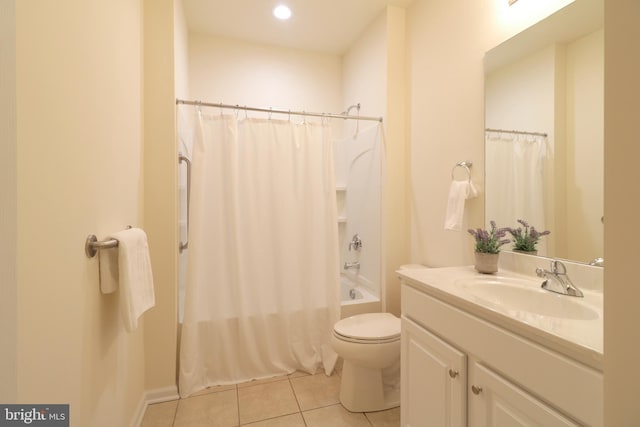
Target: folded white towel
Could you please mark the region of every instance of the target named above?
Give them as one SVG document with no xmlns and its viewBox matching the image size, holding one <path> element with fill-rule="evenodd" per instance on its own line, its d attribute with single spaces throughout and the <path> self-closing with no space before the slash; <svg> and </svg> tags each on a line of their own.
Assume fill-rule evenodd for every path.
<svg viewBox="0 0 640 427">
<path fill-rule="evenodd" d="M 100 289 L 103 294 L 109 294 L 115 292 L 118 288 L 118 248 L 112 248 L 110 249 L 102 249 L 98 251 L 99 271 Z"/>
<path fill-rule="evenodd" d="M 118 268 L 121 311 L 127 332 L 132 332 L 137 328 L 138 318 L 147 310 L 155 305 L 154 287 L 146 232 L 138 228 L 132 228 L 114 233 L 109 237 L 118 240 Z"/>
<path fill-rule="evenodd" d="M 447 230 L 459 231 L 461 227 L 463 219 L 465 200 L 476 197 L 477 193 L 476 189 L 471 181 L 457 181 L 453 180 L 451 184 L 449 192 L 444 228 Z"/>
</svg>

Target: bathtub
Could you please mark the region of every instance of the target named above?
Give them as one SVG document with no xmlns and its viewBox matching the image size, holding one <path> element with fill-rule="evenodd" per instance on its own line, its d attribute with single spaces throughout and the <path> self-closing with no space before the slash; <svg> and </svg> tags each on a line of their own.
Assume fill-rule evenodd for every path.
<svg viewBox="0 0 640 427">
<path fill-rule="evenodd" d="M 380 312 L 382 308 L 380 298 L 372 294 L 368 288 L 359 284 L 346 275 L 341 275 L 340 282 L 341 308 L 341 318 L 349 317 L 358 314 L 373 312 Z"/>
</svg>

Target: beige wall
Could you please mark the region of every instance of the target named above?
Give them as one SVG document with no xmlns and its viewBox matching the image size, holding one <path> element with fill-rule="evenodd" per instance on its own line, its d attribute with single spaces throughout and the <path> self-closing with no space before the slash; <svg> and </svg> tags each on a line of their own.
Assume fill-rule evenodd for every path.
<svg viewBox="0 0 640 427">
<path fill-rule="evenodd" d="M 460 161 L 469 160 L 473 162 L 472 175 L 482 197 L 467 201 L 463 230 L 470 226 L 477 227 L 483 225 L 483 140 L 483 55 L 488 45 L 487 22 L 490 15 L 486 3 L 476 2 L 466 3 L 442 1 L 415 1 L 408 11 L 409 98 L 410 182 L 411 230 L 411 260 L 435 267 L 471 263 L 473 246 L 467 232 L 444 231 L 444 221 L 452 168 Z"/>
<path fill-rule="evenodd" d="M 142 203 L 142 4 L 138 1 L 87 2 L 82 0 L 42 1 L 16 1 L 17 211 L 16 271 L 17 275 L 17 394 L 14 401 L 34 403 L 69 403 L 71 407 L 71 425 L 102 426 L 127 425 L 141 409 L 144 386 L 144 327 L 140 326 L 133 334 L 126 333 L 121 320 L 116 295 L 102 295 L 99 291 L 97 258 L 89 259 L 84 255 L 84 240 L 91 232 L 101 238 L 128 225 L 143 226 Z"/>
<path fill-rule="evenodd" d="M 341 111 L 341 59 L 335 55 L 257 44 L 194 33 L 189 33 L 189 85 L 191 98 L 207 102 L 213 102 L 285 109 L 327 112 Z"/>
<path fill-rule="evenodd" d="M 640 425 L 640 408 L 637 403 L 640 392 L 640 365 L 637 360 L 640 349 L 640 317 L 637 307 L 640 300 L 640 287 L 638 283 L 638 262 L 640 251 L 633 234 L 637 225 L 640 208 L 637 185 L 640 181 L 640 168 L 628 166 L 640 156 L 640 145 L 638 139 L 638 119 L 640 115 L 640 86 L 638 79 L 640 72 L 640 51 L 636 48 L 640 35 L 640 2 L 633 0 L 616 1 L 606 0 L 605 5 L 605 228 L 605 323 L 604 333 L 605 373 L 605 426 L 627 426 Z"/>
<path fill-rule="evenodd" d="M 385 128 L 386 134 L 385 149 L 386 159 L 384 207 L 385 266 L 386 310 L 399 316 L 400 312 L 400 290 L 399 281 L 395 272 L 399 266 L 409 260 L 409 218 L 407 194 L 407 179 L 408 157 L 406 127 L 407 86 L 406 75 L 406 12 L 403 8 L 387 6 L 387 82 L 386 86 L 387 100 Z"/>
<path fill-rule="evenodd" d="M 145 316 L 145 388 L 159 398 L 176 397 L 177 291 L 178 223 L 177 218 L 177 154 L 175 134 L 175 99 L 176 83 L 174 25 L 174 0 L 145 0 L 144 33 L 144 222 L 148 236 L 155 284 L 156 307 Z"/>
<path fill-rule="evenodd" d="M 174 33 L 175 67 L 175 90 L 177 98 L 187 99 L 189 95 L 188 72 L 188 31 L 184 9 L 182 0 L 174 0 Z"/>
<path fill-rule="evenodd" d="M 16 265 L 17 188 L 16 179 L 17 172 L 16 161 L 17 150 L 15 108 L 16 110 L 16 93 L 15 82 L 16 72 L 15 29 L 15 0 L 1 0 L 0 5 L 0 100 L 0 169 L 0 309 L 0 402 L 14 402 L 17 398 L 16 348 L 17 344 L 17 288 Z"/>
<path fill-rule="evenodd" d="M 387 76 L 387 12 L 380 14 L 364 31 L 356 41 L 342 57 L 342 105 L 347 106 L 360 103 L 361 107 L 360 114 L 370 116 L 383 116 L 386 112 L 387 92 L 386 94 Z M 347 132 L 351 132 L 355 127 L 355 123 L 347 122 Z M 369 126 L 365 122 L 364 126 Z"/>
</svg>

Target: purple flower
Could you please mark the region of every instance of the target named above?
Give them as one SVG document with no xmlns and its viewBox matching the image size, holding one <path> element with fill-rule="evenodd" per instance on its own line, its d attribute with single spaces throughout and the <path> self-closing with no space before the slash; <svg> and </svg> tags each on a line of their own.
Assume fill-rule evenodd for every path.
<svg viewBox="0 0 640 427">
<path fill-rule="evenodd" d="M 524 251 L 536 251 L 536 245 L 541 237 L 550 234 L 550 231 L 546 231 L 540 232 L 536 230 L 534 226 L 530 226 L 525 220 L 519 219 L 516 221 L 521 224 L 524 228 L 520 227 L 516 228 L 507 228 L 507 232 L 509 232 L 513 238 L 514 245 L 514 249 Z"/>
<path fill-rule="evenodd" d="M 497 228 L 495 221 L 491 220 L 490 222 L 491 228 L 489 231 L 481 228 L 473 229 L 469 229 L 468 232 L 475 238 L 476 242 L 475 251 L 483 253 L 499 253 L 500 247 L 510 241 L 507 239 L 501 239 L 505 236 L 509 229 L 507 228 Z"/>
</svg>

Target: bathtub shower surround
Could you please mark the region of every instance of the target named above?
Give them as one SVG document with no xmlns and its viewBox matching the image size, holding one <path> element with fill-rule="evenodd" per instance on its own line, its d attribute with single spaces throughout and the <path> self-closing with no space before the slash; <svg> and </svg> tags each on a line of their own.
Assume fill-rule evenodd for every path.
<svg viewBox="0 0 640 427">
<path fill-rule="evenodd" d="M 321 122 L 246 118 L 238 122 L 236 115 L 215 113 L 211 115 L 198 114 L 192 157 L 192 177 L 188 263 L 180 354 L 179 390 L 182 397 L 209 386 L 234 383 L 285 374 L 298 370 L 313 373 L 320 367 L 328 374 L 332 371 L 337 357 L 330 345 L 331 329 L 340 316 L 338 234 L 333 156 L 329 125 L 325 119 Z"/>
<path fill-rule="evenodd" d="M 382 181 L 382 161 L 384 153 L 384 135 L 381 123 L 366 127 L 362 123 L 357 133 L 345 130 L 349 136 L 334 141 L 336 180 L 338 184 L 338 199 L 342 208 L 341 215 L 343 220 L 339 222 L 340 255 L 341 259 L 340 265 L 344 274 L 357 285 L 364 287 L 379 299 L 382 294 L 381 290 L 382 274 L 382 241 L 381 237 L 382 223 L 382 201 L 381 197 Z"/>
</svg>

